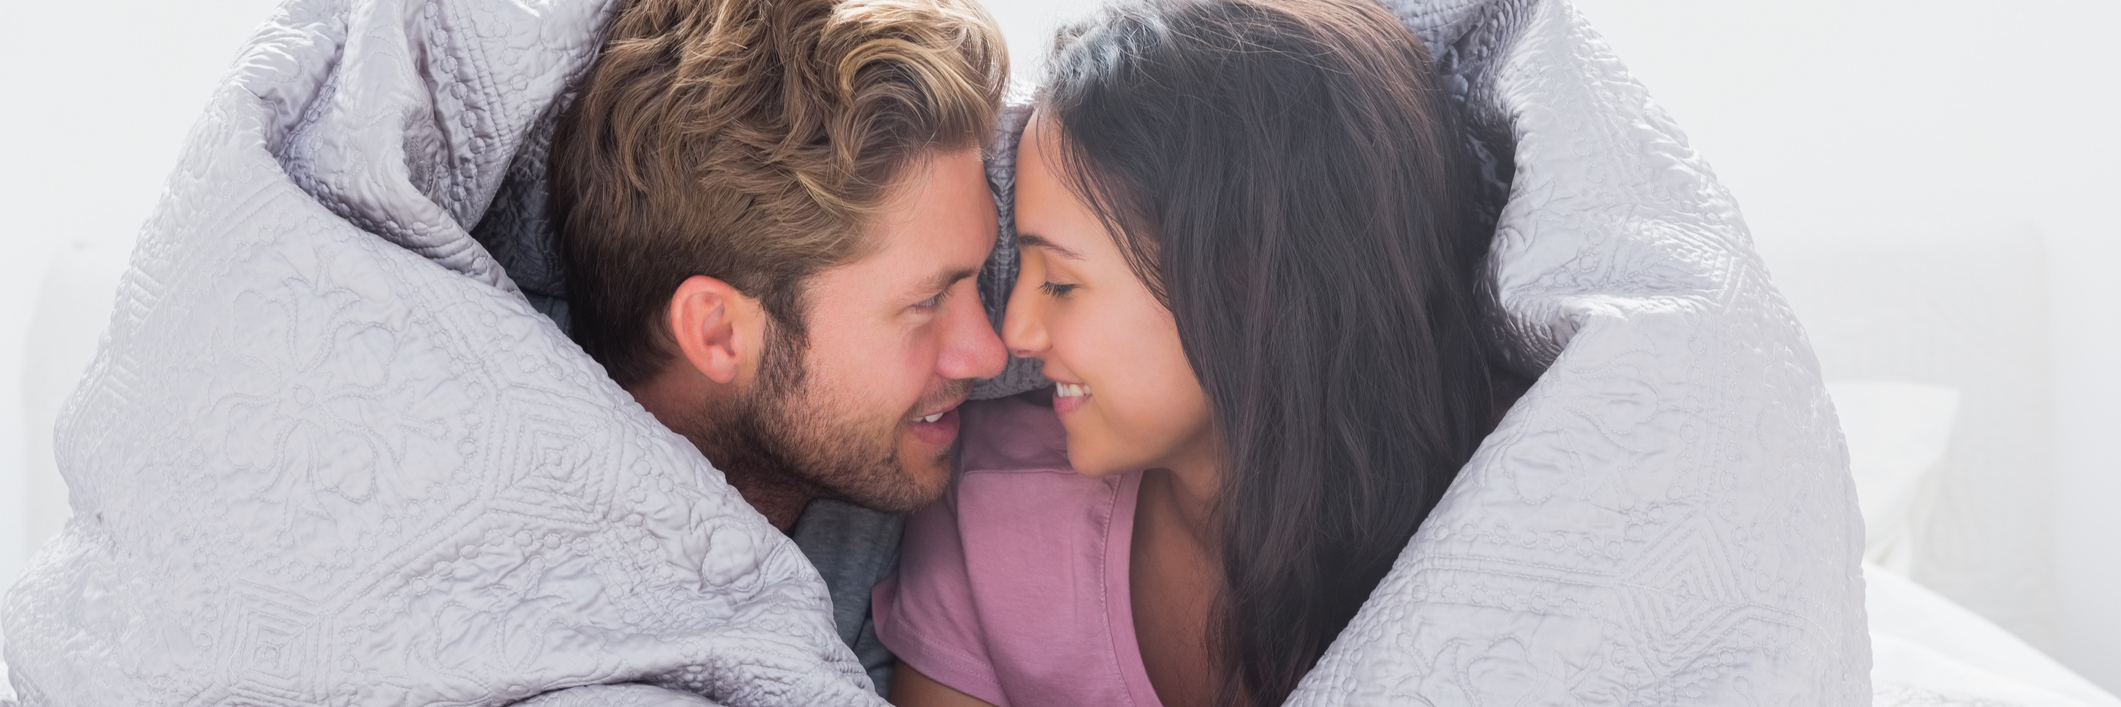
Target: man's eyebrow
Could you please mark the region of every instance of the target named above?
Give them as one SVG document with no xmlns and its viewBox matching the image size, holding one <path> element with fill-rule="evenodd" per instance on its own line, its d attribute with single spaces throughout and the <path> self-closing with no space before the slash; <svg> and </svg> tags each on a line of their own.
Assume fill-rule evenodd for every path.
<svg viewBox="0 0 2121 707">
<path fill-rule="evenodd" d="M 1035 234 L 1020 234 L 1017 238 L 1019 245 L 1025 247 L 1034 247 L 1046 249 L 1063 258 L 1080 261 L 1084 260 L 1083 256 L 1069 249 L 1054 243 Z"/>
<path fill-rule="evenodd" d="M 940 272 L 925 282 L 925 288 L 920 292 L 939 292 L 945 290 L 959 282 L 977 275 L 978 271 L 976 267 Z"/>
</svg>

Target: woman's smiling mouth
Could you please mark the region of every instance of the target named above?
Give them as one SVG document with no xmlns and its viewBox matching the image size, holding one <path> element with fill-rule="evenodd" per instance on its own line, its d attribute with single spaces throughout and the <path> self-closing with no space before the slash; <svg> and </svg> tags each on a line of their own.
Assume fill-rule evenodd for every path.
<svg viewBox="0 0 2121 707">
<path fill-rule="evenodd" d="M 1054 409 L 1057 415 L 1065 415 L 1079 408 L 1086 403 L 1091 391 L 1087 385 L 1056 382 L 1053 403 Z"/>
</svg>

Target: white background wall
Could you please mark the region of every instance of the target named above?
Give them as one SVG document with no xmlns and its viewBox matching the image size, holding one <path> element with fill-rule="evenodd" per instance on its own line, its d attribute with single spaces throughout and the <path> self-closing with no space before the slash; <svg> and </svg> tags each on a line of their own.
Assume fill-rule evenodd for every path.
<svg viewBox="0 0 2121 707">
<path fill-rule="evenodd" d="M 17 2 L 0 11 L 0 106 L 0 263 L 0 586 L 11 586 L 25 559 L 22 485 L 25 454 L 22 362 L 39 349 L 25 338 L 46 268 L 64 248 L 123 247 L 146 219 L 184 136 L 240 45 L 277 4 L 268 0 L 218 0 L 195 2 L 114 1 L 108 2 Z"/>
<path fill-rule="evenodd" d="M 2047 562 L 2054 594 L 2042 628 L 2004 622 L 2108 690 L 2121 687 L 2121 549 L 2121 456 L 2108 447 L 2121 426 L 2121 312 L 2121 279 L 2113 275 L 2121 250 L 2121 46 L 2111 33 L 2121 22 L 2121 2 L 2080 0 L 1977 3 L 1964 0 L 1792 0 L 1774 3 L 1702 2 L 1698 0 L 1577 0 L 1585 13 L 1682 127 L 1736 195 L 1768 263 L 1812 237 L 1862 238 L 1868 225 L 1897 221 L 1925 224 L 1983 223 L 2035 230 L 2045 246 L 2051 476 L 2030 481 L 2052 489 L 2047 515 L 2017 519 L 2053 539 Z"/>
<path fill-rule="evenodd" d="M 2121 313 L 2121 278 L 2108 274 L 2121 256 L 2121 64 L 2121 4 L 2108 0 L 2024 0 L 2012 4 L 1963 0 L 1792 0 L 1776 3 L 1704 2 L 1700 0 L 1578 0 L 1583 11 L 1681 125 L 1737 196 L 1772 268 L 1779 244 L 1851 233 L 1853 226 L 1906 219 L 2021 224 L 2044 239 L 2047 265 L 2052 434 L 2051 523 L 2054 601 L 2046 647 L 2090 679 L 2121 689 L 2121 572 L 2121 512 L 2121 456 L 2104 447 L 2121 431 Z M 12 582 L 22 563 L 22 363 L 39 345 L 26 337 L 41 278 L 62 248 L 122 247 L 145 219 L 185 132 L 238 46 L 274 3 L 267 0 L 168 2 L 114 0 L 98 3 L 16 3 L 0 26 L 0 183 L 0 396 L 0 587 Z M 1034 75 L 1056 19 L 1077 15 L 1087 3 L 1046 0 L 989 0 L 1013 45 L 1020 79 Z"/>
</svg>

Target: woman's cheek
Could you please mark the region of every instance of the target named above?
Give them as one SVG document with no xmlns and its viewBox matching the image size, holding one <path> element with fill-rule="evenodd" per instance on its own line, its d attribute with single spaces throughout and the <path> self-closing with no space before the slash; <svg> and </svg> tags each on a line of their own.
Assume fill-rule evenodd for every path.
<svg viewBox="0 0 2121 707">
<path fill-rule="evenodd" d="M 1125 446 L 1126 440 L 1115 420 L 1111 396 L 1119 394 L 1121 386 L 1104 374 L 1108 372 L 1097 355 L 1104 342 L 1092 340 L 1103 330 L 1093 322 L 1080 322 L 1080 313 L 1063 304 L 1048 308 L 1044 322 L 1049 338 L 1049 371 L 1064 379 L 1087 384 L 1092 394 L 1078 407 L 1067 411 L 1060 417 L 1066 431 L 1066 444 L 1070 463 L 1078 473 L 1094 478 L 1126 470 L 1115 468 L 1115 448 Z"/>
<path fill-rule="evenodd" d="M 1095 477 L 1140 470 L 1154 465 L 1164 457 L 1171 440 L 1171 421 L 1165 417 L 1167 401 L 1159 400 L 1160 381 L 1142 379 L 1147 372 L 1135 365 L 1093 378 L 1084 376 L 1091 389 L 1090 404 L 1071 417 L 1076 424 L 1070 425 L 1070 459 L 1080 472 Z M 1126 361 L 1113 360 L 1106 363 L 1128 366 Z"/>
<path fill-rule="evenodd" d="M 1062 332 L 1054 331 L 1055 349 L 1069 377 L 1088 386 L 1092 392 L 1083 405 L 1061 418 L 1067 431 L 1067 446 L 1071 465 L 1080 473 L 1093 477 L 1101 477 L 1116 472 L 1112 467 L 1113 447 L 1124 443 L 1124 438 L 1116 433 L 1109 396 L 1117 392 L 1118 386 L 1100 375 L 1096 362 L 1074 355 L 1095 348 L 1072 336 L 1062 337 Z"/>
<path fill-rule="evenodd" d="M 1084 383 L 1091 389 L 1085 405 L 1064 415 L 1070 460 L 1079 473 L 1093 477 L 1135 471 L 1169 463 L 1208 424 L 1204 396 L 1185 357 L 1174 325 L 1144 290 L 1138 301 L 1072 301 L 1063 314 L 1058 306 L 1046 321 L 1055 361 L 1064 377 Z"/>
</svg>

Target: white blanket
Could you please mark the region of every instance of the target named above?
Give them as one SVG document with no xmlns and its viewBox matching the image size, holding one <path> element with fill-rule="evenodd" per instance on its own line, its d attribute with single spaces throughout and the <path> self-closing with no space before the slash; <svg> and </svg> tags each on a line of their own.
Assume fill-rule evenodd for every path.
<svg viewBox="0 0 2121 707">
<path fill-rule="evenodd" d="M 1491 258 L 1507 339 L 1519 345 L 1521 365 L 1544 374 L 1481 448 L 1366 606 L 1291 700 L 1295 704 L 1560 705 L 1865 705 L 1871 698 L 1859 557 L 1863 538 L 1842 440 L 1810 347 L 1757 257 L 1734 203 L 1684 137 L 1569 4 L 1561 0 L 1393 2 L 1451 73 L 1478 136 L 1515 169 Z"/>
<path fill-rule="evenodd" d="M 862 704 L 876 701 L 833 629 L 817 575 L 682 439 L 660 427 L 534 308 L 559 311 L 541 246 L 489 235 L 538 232 L 540 143 L 555 101 L 588 61 L 610 0 L 295 0 L 253 41 L 199 125 L 137 250 L 99 357 L 62 416 L 57 445 L 76 517 L 6 599 L 7 660 L 23 704 L 505 704 L 542 694 L 538 704 Z M 1537 384 L 1489 439 L 1365 609 L 1291 701 L 1297 704 L 1864 704 L 1870 699 L 1858 521 L 1845 454 L 1808 345 L 1759 264 L 1728 194 L 1566 3 L 1559 0 L 1442 0 L 1398 5 L 1449 71 L 1506 206 L 1493 260 L 1498 323 Z"/>
<path fill-rule="evenodd" d="M 662 427 L 530 304 L 466 227 L 479 221 L 532 127 L 595 53 L 607 1 L 538 2 L 294 0 L 257 34 L 211 102 L 137 248 L 99 355 L 58 423 L 57 456 L 71 492 L 74 519 L 35 559 L 3 610 L 11 675 L 23 705 L 327 704 L 365 705 L 499 705 L 586 683 L 647 683 L 736 705 L 877 704 L 866 676 L 834 631 L 824 586 L 793 544 L 748 507 L 687 441 Z"/>
</svg>

